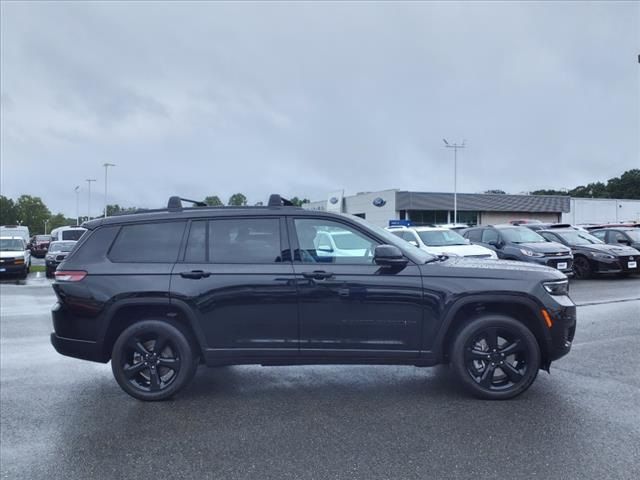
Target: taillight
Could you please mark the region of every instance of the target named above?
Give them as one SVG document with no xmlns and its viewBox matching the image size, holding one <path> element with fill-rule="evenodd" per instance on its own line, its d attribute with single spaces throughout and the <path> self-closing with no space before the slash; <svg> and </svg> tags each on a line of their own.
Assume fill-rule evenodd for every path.
<svg viewBox="0 0 640 480">
<path fill-rule="evenodd" d="M 82 280 L 86 277 L 87 273 L 86 271 L 66 271 L 55 271 L 55 278 L 57 281 L 68 282 L 77 282 Z"/>
</svg>

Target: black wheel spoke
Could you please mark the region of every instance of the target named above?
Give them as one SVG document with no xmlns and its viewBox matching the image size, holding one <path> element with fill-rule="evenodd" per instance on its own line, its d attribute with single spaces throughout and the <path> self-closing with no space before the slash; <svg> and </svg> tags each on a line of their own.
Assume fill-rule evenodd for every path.
<svg viewBox="0 0 640 480">
<path fill-rule="evenodd" d="M 158 356 L 164 350 L 167 345 L 168 341 L 167 337 L 161 334 L 158 334 L 154 344 L 153 350 Z"/>
<path fill-rule="evenodd" d="M 485 369 L 481 376 L 479 383 L 482 387 L 487 388 L 491 388 L 494 374 L 496 368 L 495 365 L 488 364 Z"/>
<path fill-rule="evenodd" d="M 177 358 L 166 358 L 160 357 L 158 360 L 158 365 L 161 366 L 166 367 L 177 372 L 180 366 L 180 360 Z"/>
<path fill-rule="evenodd" d="M 467 360 L 485 360 L 485 362 L 488 358 L 488 352 L 486 352 L 476 349 L 470 348 L 466 350 L 466 354 Z"/>
<path fill-rule="evenodd" d="M 503 347 L 500 349 L 500 353 L 505 354 L 503 355 L 507 356 L 520 352 L 524 350 L 522 343 L 520 339 L 516 339 L 516 340 Z"/>
<path fill-rule="evenodd" d="M 149 367 L 144 364 L 144 362 L 141 362 L 136 364 L 127 366 L 123 369 L 125 374 L 127 378 L 131 378 L 133 377 L 145 369 Z"/>
<path fill-rule="evenodd" d="M 152 391 L 156 391 L 160 390 L 160 376 L 159 376 L 157 368 L 150 368 L 150 387 Z"/>
<path fill-rule="evenodd" d="M 134 337 L 129 342 L 129 347 L 141 355 L 146 355 L 150 353 L 144 346 L 140 340 L 138 338 Z"/>
<path fill-rule="evenodd" d="M 492 350 L 497 350 L 498 346 L 498 343 L 497 328 L 493 327 L 486 329 L 485 341 L 486 340 L 488 347 Z"/>
<path fill-rule="evenodd" d="M 504 364 L 500 365 L 500 367 L 507 377 L 508 377 L 511 382 L 516 383 L 522 379 L 523 375 L 516 369 L 511 365 L 509 363 L 505 362 Z"/>
</svg>

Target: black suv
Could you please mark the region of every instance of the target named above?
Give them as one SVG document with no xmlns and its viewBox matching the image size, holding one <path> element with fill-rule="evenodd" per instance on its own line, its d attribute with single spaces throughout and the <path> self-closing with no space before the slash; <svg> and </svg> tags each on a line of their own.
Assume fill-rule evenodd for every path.
<svg viewBox="0 0 640 480">
<path fill-rule="evenodd" d="M 451 363 L 458 378 L 471 393 L 486 399 L 506 399 L 520 394 L 532 384 L 540 368 L 549 369 L 550 363 L 569 352 L 576 326 L 576 309 L 568 294 L 567 276 L 549 267 L 519 263 L 433 256 L 356 217 L 300 209 L 274 194 L 266 207 L 183 207 L 178 197 L 171 197 L 169 208 L 94 220 L 84 224 L 88 231 L 57 269 L 53 285 L 58 301 L 52 312 L 54 331 L 50 341 L 60 354 L 111 364 L 116 381 L 129 394 L 141 400 L 163 400 L 187 385 L 200 362 L 210 366 L 241 364 L 284 365 L 323 364 L 401 364 L 423 366 Z M 320 233 L 340 238 L 340 249 L 319 248 Z"/>
<path fill-rule="evenodd" d="M 573 257 L 570 249 L 559 243 L 548 241 L 536 232 L 524 226 L 502 225 L 469 228 L 463 232 L 463 236 L 472 242 L 494 250 L 500 259 L 515 260 L 545 265 L 559 270 L 569 276 L 573 275 L 572 265 Z"/>
</svg>

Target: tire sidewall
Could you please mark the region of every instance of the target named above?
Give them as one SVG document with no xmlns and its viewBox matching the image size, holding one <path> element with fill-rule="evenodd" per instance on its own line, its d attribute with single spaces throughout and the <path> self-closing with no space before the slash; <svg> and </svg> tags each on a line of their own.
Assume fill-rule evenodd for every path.
<svg viewBox="0 0 640 480">
<path fill-rule="evenodd" d="M 470 321 L 460 330 L 455 339 L 451 351 L 451 363 L 458 379 L 466 390 L 476 397 L 493 400 L 504 400 L 516 397 L 528 389 L 536 378 L 541 362 L 540 348 L 534 334 L 522 323 L 508 316 L 496 315 L 487 315 Z M 491 327 L 495 327 L 513 330 L 522 338 L 527 347 L 529 355 L 529 367 L 523 380 L 508 390 L 504 391 L 492 391 L 482 388 L 471 376 L 467 371 L 465 360 L 465 346 L 469 339 L 474 337 L 482 330 Z"/>
<path fill-rule="evenodd" d="M 122 389 L 131 396 L 140 400 L 151 401 L 158 401 L 168 399 L 188 384 L 193 377 L 196 366 L 193 347 L 188 338 L 188 333 L 177 323 L 164 320 L 149 319 L 137 322 L 125 329 L 115 342 L 112 352 L 111 364 L 114 377 Z M 128 381 L 121 366 L 124 353 L 124 348 L 130 337 L 149 332 L 158 332 L 161 331 L 167 335 L 178 351 L 180 358 L 180 369 L 174 381 L 165 389 L 155 392 L 148 392 L 137 388 Z"/>
</svg>

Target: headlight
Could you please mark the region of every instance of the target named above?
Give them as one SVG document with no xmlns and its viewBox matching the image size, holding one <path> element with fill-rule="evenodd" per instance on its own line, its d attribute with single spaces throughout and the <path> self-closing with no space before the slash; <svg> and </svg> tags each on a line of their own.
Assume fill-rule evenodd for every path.
<svg viewBox="0 0 640 480">
<path fill-rule="evenodd" d="M 592 253 L 593 257 L 599 259 L 613 259 L 616 257 L 614 256 L 609 254 L 601 253 Z"/>
<path fill-rule="evenodd" d="M 456 253 L 450 252 L 442 252 L 442 255 L 445 255 L 449 257 L 456 257 L 461 256 Z"/>
<path fill-rule="evenodd" d="M 53 260 L 55 256 L 56 255 L 51 254 L 47 254 L 45 257 L 46 260 Z"/>
<path fill-rule="evenodd" d="M 521 252 L 525 255 L 531 257 L 542 257 L 545 255 L 542 253 L 534 252 L 534 251 L 527 249 L 520 249 Z"/>
<path fill-rule="evenodd" d="M 569 291 L 569 284 L 568 280 L 559 280 L 561 281 L 544 282 L 543 285 L 545 289 L 549 294 L 558 296 L 563 295 L 568 295 Z"/>
</svg>

